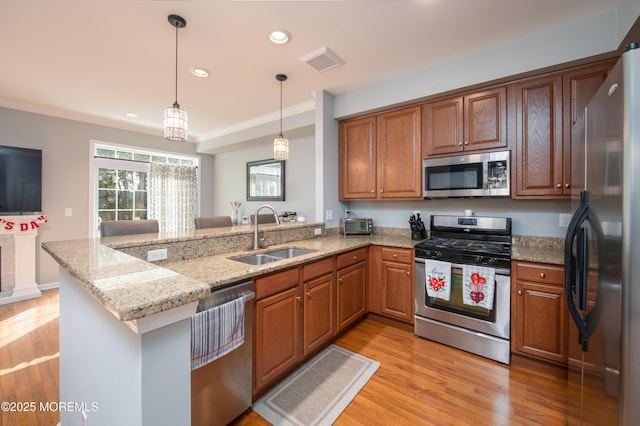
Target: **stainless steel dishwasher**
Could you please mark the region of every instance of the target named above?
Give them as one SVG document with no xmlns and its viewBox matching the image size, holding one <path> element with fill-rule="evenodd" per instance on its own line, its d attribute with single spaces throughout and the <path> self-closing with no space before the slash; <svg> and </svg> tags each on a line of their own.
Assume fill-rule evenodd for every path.
<svg viewBox="0 0 640 426">
<path fill-rule="evenodd" d="M 253 310 L 255 295 L 252 281 L 247 281 L 234 284 L 215 291 L 208 298 L 201 301 L 198 306 L 198 311 L 220 305 L 240 297 L 245 299 L 244 343 L 238 348 L 206 365 L 191 372 L 191 387 L 192 425 L 226 425 L 252 405 L 252 384 L 253 366 L 252 362 L 253 342 Z"/>
</svg>

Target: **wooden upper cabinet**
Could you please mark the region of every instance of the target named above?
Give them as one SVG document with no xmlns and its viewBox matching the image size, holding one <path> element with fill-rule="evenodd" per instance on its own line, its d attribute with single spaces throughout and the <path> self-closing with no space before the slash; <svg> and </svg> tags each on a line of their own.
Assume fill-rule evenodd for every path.
<svg viewBox="0 0 640 426">
<path fill-rule="evenodd" d="M 567 159 L 564 164 L 568 166 L 563 170 L 563 187 L 564 195 L 571 196 L 572 183 L 571 168 L 570 164 L 572 156 L 572 147 L 574 143 L 580 143 L 580 141 L 573 141 L 572 136 L 572 127 L 579 115 L 584 114 L 584 109 L 606 78 L 609 72 L 615 64 L 616 60 L 611 60 L 580 67 L 563 73 L 563 106 L 564 116 L 563 120 L 564 124 L 564 150 L 563 155 Z"/>
<path fill-rule="evenodd" d="M 516 145 L 516 167 L 512 169 L 515 175 L 515 191 L 514 198 L 532 196 L 563 196 L 563 180 L 564 161 L 562 139 L 562 74 L 555 74 L 549 76 L 527 80 L 514 84 L 513 89 L 516 133 L 515 137 Z"/>
<path fill-rule="evenodd" d="M 506 87 L 500 87 L 479 92 L 470 93 L 460 96 L 437 100 L 426 104 L 424 111 L 425 133 L 423 150 L 426 156 L 430 156 L 455 153 L 463 151 L 498 148 L 507 146 L 507 94 Z"/>
<path fill-rule="evenodd" d="M 378 198 L 421 198 L 422 194 L 421 177 L 421 169 L 420 116 L 420 107 L 412 107 L 381 114 L 377 118 L 377 178 Z"/>
<path fill-rule="evenodd" d="M 376 183 L 376 116 L 369 116 L 362 118 L 340 122 L 339 137 L 339 191 L 340 199 L 368 199 L 377 198 Z"/>
<path fill-rule="evenodd" d="M 572 144 L 580 141 L 572 141 L 572 125 L 605 79 L 615 62 L 611 60 L 570 69 L 538 78 L 516 82 L 513 86 L 510 111 L 514 114 L 517 165 L 514 169 L 515 191 L 512 198 L 541 198 L 556 199 L 569 198 L 571 194 Z"/>
<path fill-rule="evenodd" d="M 340 122 L 339 163 L 339 199 L 422 199 L 421 174 L 421 124 L 420 105 L 390 111 L 376 115 Z"/>
</svg>

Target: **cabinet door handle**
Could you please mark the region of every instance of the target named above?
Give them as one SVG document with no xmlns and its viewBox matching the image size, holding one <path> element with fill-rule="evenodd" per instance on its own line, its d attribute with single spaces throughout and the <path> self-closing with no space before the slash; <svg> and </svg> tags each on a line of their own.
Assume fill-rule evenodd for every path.
<svg viewBox="0 0 640 426">
<path fill-rule="evenodd" d="M 311 298 L 311 293 L 310 292 L 306 292 L 307 297 L 310 298 Z"/>
<path fill-rule="evenodd" d="M 393 256 L 394 259 L 397 259 L 397 254 L 394 253 Z"/>
<path fill-rule="evenodd" d="M 300 296 L 296 296 L 297 301 L 301 303 L 302 301 L 301 297 Z"/>
<path fill-rule="evenodd" d="M 562 188 L 562 184 L 558 183 L 557 185 L 556 183 L 556 188 L 558 188 L 558 189 Z"/>
<path fill-rule="evenodd" d="M 341 279 L 340 277 L 338 280 L 339 283 L 342 283 L 343 281 L 342 277 Z"/>
<path fill-rule="evenodd" d="M 371 188 L 370 193 L 375 193 L 375 191 L 376 190 L 372 189 Z"/>
<path fill-rule="evenodd" d="M 352 259 L 355 261 L 357 261 L 357 256 L 353 256 Z"/>
<path fill-rule="evenodd" d="M 522 290 L 518 290 L 517 292 L 518 296 L 522 296 Z"/>
<path fill-rule="evenodd" d="M 543 280 L 546 276 L 544 272 L 543 272 L 541 273 L 540 274 L 540 278 L 543 278 Z"/>
<path fill-rule="evenodd" d="M 465 141 L 464 144 L 467 145 L 470 143 L 467 141 Z"/>
<path fill-rule="evenodd" d="M 379 191 L 382 193 L 385 191 L 382 189 Z"/>
<path fill-rule="evenodd" d="M 462 140 L 460 143 L 459 141 L 459 146 L 462 146 L 463 144 Z"/>
<path fill-rule="evenodd" d="M 570 182 L 569 184 L 568 182 L 566 185 L 565 183 L 565 188 L 570 188 L 571 186 Z"/>
<path fill-rule="evenodd" d="M 408 270 L 406 273 L 407 276 L 410 276 L 410 272 Z"/>
</svg>

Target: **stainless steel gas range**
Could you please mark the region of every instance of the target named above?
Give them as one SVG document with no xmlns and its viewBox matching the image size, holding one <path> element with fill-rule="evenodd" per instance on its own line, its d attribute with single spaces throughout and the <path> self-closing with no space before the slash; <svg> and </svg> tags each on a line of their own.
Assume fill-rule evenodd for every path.
<svg viewBox="0 0 640 426">
<path fill-rule="evenodd" d="M 511 250 L 511 219 L 499 217 L 453 216 L 433 215 L 430 221 L 430 239 L 416 244 L 415 303 L 415 320 L 414 331 L 416 335 L 492 359 L 506 364 L 510 363 L 510 272 Z"/>
</svg>

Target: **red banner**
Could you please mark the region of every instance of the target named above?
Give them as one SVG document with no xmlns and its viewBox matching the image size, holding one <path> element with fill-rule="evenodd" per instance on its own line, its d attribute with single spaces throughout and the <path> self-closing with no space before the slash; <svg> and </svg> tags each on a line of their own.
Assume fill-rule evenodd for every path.
<svg viewBox="0 0 640 426">
<path fill-rule="evenodd" d="M 14 233 L 17 231 L 22 232 L 26 232 L 35 229 L 39 228 L 40 225 L 48 222 L 46 215 L 41 215 L 36 218 L 32 220 L 23 221 L 7 220 L 0 217 L 0 232 L 9 232 Z"/>
</svg>

